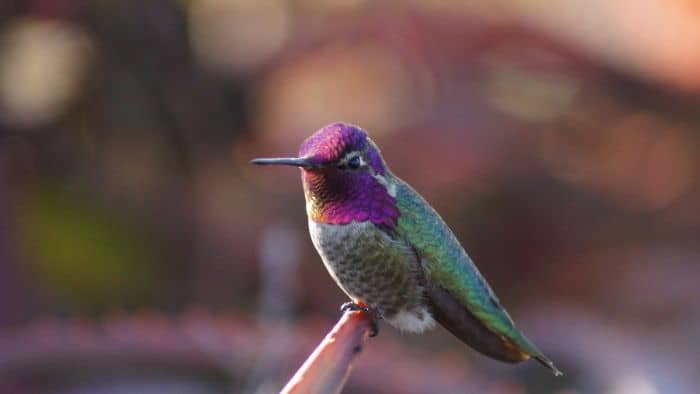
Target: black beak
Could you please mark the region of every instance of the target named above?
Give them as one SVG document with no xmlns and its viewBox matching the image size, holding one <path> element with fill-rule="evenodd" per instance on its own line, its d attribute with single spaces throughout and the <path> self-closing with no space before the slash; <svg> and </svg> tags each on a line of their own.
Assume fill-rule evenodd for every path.
<svg viewBox="0 0 700 394">
<path fill-rule="evenodd" d="M 283 165 L 294 166 L 304 168 L 309 168 L 313 167 L 312 163 L 308 159 L 304 158 L 295 158 L 257 158 L 250 161 L 252 164 L 263 165 Z"/>
</svg>

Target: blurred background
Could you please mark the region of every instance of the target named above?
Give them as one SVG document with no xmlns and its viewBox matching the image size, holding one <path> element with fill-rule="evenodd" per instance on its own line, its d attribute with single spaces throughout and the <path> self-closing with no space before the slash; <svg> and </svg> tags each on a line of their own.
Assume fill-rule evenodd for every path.
<svg viewBox="0 0 700 394">
<path fill-rule="evenodd" d="M 650 394 L 695 392 L 700 382 L 700 28 L 700 2 L 679 0 L 605 1 L 566 0 L 555 2 L 503 0 L 375 2 L 366 0 L 152 0 L 4 0 L 0 6 L 0 393 L 271 393 L 280 388 L 337 319 L 344 297 L 325 271 L 309 240 L 298 171 L 287 168 L 256 168 L 247 163 L 252 157 L 295 154 L 302 139 L 329 122 L 346 121 L 363 126 L 378 143 L 394 172 L 417 188 L 447 220 L 520 326 L 566 374 L 558 379 L 534 362 L 503 365 L 475 353 L 440 328 L 422 336 L 403 335 L 385 325 L 365 349 L 346 386 L 345 393 L 563 393 Z"/>
</svg>

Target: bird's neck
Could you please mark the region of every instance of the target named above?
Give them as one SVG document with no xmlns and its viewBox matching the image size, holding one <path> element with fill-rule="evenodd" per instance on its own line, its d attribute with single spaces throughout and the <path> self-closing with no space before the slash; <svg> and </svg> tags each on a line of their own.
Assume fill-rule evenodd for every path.
<svg viewBox="0 0 700 394">
<path fill-rule="evenodd" d="M 353 221 L 360 222 L 368 221 L 385 228 L 392 229 L 396 226 L 399 215 L 395 197 L 386 185 L 387 181 L 381 182 L 385 178 L 367 173 L 347 175 L 332 171 L 302 171 L 302 179 L 306 201 L 306 208 L 309 218 L 319 223 L 330 224 L 347 224 Z"/>
</svg>

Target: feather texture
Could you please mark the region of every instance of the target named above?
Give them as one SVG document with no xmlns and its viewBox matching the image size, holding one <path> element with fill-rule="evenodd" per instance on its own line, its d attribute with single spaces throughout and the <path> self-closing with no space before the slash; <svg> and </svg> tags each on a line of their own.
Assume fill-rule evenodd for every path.
<svg viewBox="0 0 700 394">
<path fill-rule="evenodd" d="M 436 211 L 410 186 L 395 176 L 389 175 L 397 186 L 397 204 L 400 214 L 398 221 L 397 233 L 408 241 L 419 256 L 426 280 L 427 295 L 435 318 L 456 336 L 483 353 L 503 361 L 516 362 L 532 357 L 541 361 L 557 374 L 561 374 L 533 343 L 520 332 L 492 290 L 455 236 Z"/>
</svg>

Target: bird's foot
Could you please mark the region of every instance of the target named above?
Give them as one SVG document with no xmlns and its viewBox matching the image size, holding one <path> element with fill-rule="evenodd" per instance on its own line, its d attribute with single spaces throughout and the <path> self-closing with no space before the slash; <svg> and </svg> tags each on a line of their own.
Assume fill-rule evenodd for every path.
<svg viewBox="0 0 700 394">
<path fill-rule="evenodd" d="M 379 330 L 377 321 L 378 313 L 373 309 L 363 304 L 359 304 L 351 301 L 342 304 L 340 309 L 343 313 L 351 311 L 361 311 L 367 314 L 371 317 L 371 325 L 370 330 L 369 337 L 374 337 L 378 335 Z"/>
</svg>

